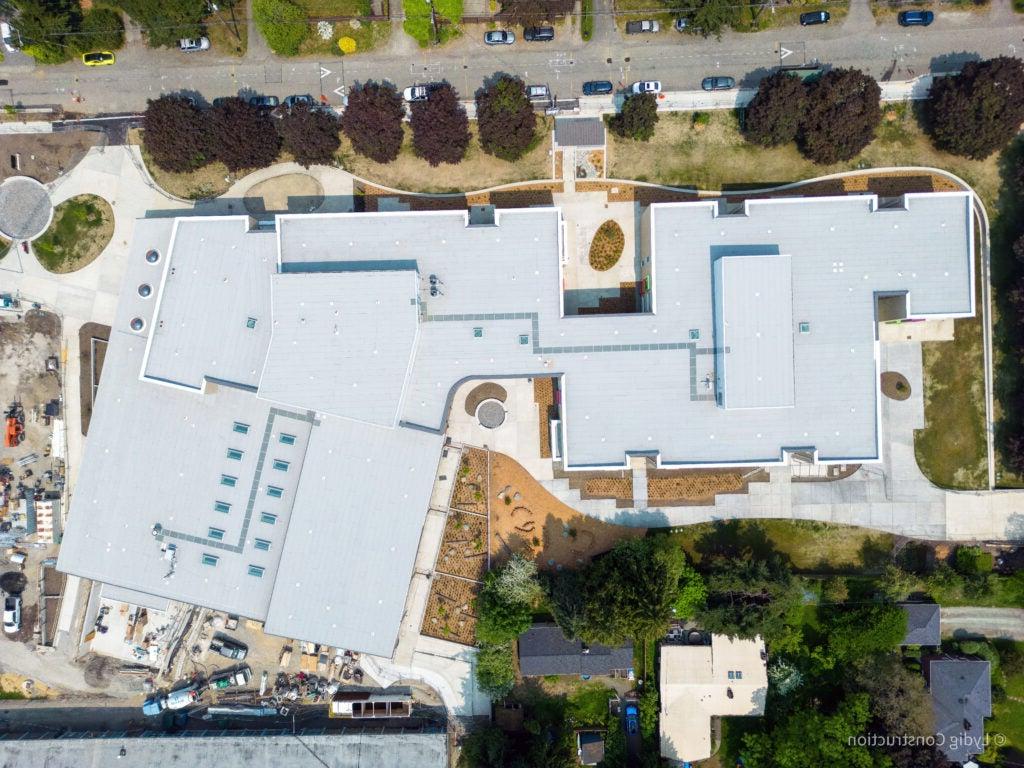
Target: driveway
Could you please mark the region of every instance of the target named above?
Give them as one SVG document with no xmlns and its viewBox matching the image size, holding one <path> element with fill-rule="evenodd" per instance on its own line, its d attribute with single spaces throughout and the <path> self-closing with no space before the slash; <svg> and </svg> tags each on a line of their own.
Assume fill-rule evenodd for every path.
<svg viewBox="0 0 1024 768">
<path fill-rule="evenodd" d="M 967 607 L 943 607 L 940 612 L 942 636 L 958 637 L 964 635 L 982 635 L 988 638 L 1007 638 L 1024 642 L 1024 609 Z"/>
</svg>

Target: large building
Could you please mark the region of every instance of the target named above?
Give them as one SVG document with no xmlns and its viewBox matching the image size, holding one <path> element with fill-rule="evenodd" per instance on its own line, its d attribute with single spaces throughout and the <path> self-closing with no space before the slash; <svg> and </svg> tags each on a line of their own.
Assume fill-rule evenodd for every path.
<svg viewBox="0 0 1024 768">
<path fill-rule="evenodd" d="M 941 193 L 882 200 L 873 196 L 660 204 L 647 207 L 637 228 L 638 313 L 567 316 L 564 291 L 585 288 L 566 284 L 563 218 L 558 208 L 421 212 L 283 215 L 262 223 L 244 216 L 145 219 L 138 222 L 59 564 L 64 571 L 155 596 L 195 603 L 264 621 L 269 632 L 388 656 L 393 651 L 455 386 L 470 378 L 555 376 L 562 406 L 553 424 L 556 452 L 566 470 L 627 466 L 631 454 L 654 455 L 662 467 L 786 462 L 788 452 L 812 453 L 818 460 L 871 461 L 881 458 L 877 321 L 973 314 L 971 199 L 967 193 Z"/>
</svg>

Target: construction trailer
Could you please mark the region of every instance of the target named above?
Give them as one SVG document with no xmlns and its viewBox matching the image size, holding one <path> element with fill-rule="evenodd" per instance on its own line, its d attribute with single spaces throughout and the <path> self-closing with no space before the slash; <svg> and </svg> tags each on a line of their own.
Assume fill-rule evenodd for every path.
<svg viewBox="0 0 1024 768">
<path fill-rule="evenodd" d="M 411 716 L 413 702 L 411 694 L 382 693 L 366 691 L 339 691 L 330 700 L 328 713 L 330 718 L 372 719 L 379 718 L 407 718 Z"/>
</svg>

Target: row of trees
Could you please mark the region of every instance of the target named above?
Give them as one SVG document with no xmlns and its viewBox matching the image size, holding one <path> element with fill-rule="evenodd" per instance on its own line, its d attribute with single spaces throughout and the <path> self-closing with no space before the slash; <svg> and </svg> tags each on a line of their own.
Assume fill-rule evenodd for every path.
<svg viewBox="0 0 1024 768">
<path fill-rule="evenodd" d="M 103 7 L 83 11 L 77 0 L 13 0 L 13 5 L 17 12 L 17 31 L 14 42 L 20 45 L 25 53 L 41 63 L 58 64 L 82 53 L 100 49 L 111 50 L 120 48 L 124 41 L 124 29 L 120 14 L 116 11 Z"/>
<path fill-rule="evenodd" d="M 829 164 L 852 159 L 871 142 L 881 118 L 879 86 L 873 78 L 855 69 L 834 69 L 809 84 L 786 72 L 777 72 L 761 81 L 757 93 L 745 110 L 745 132 L 748 140 L 763 147 L 774 147 L 795 141 L 803 153 L 814 162 Z M 934 82 L 925 105 L 925 127 L 938 149 L 981 160 L 1005 146 L 1017 133 L 1024 118 L 1024 63 L 1013 57 L 1000 57 L 992 60 L 967 63 L 959 74 L 939 78 Z"/>
<path fill-rule="evenodd" d="M 276 161 L 282 149 L 290 153 L 303 166 L 332 163 L 340 143 L 338 120 L 332 111 L 298 105 L 278 120 L 239 97 L 225 99 L 209 110 L 201 110 L 187 99 L 177 96 L 164 96 L 149 102 L 143 121 L 143 146 L 154 163 L 162 169 L 173 172 L 189 172 L 216 160 L 223 162 L 231 172 L 269 166 Z"/>
</svg>

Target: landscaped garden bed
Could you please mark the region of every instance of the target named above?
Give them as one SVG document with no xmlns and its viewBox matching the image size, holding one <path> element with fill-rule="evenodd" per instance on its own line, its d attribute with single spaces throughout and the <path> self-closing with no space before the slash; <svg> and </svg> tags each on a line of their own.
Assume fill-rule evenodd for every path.
<svg viewBox="0 0 1024 768">
<path fill-rule="evenodd" d="M 487 453 L 479 449 L 467 449 L 462 456 L 451 503 L 453 508 L 485 515 L 488 509 L 487 502 Z"/>
<path fill-rule="evenodd" d="M 448 516 L 436 564 L 436 570 L 452 575 L 479 580 L 486 573 L 488 562 L 487 539 L 487 520 L 486 516 L 460 511 L 453 511 Z"/>
<path fill-rule="evenodd" d="M 109 203 L 100 197 L 88 193 L 74 197 L 62 203 L 55 208 L 52 222 L 46 232 L 33 242 L 33 251 L 44 268 L 55 273 L 73 272 L 86 266 L 98 257 L 111 239 L 114 227 L 113 211 Z"/>
<path fill-rule="evenodd" d="M 625 243 L 624 233 L 620 225 L 615 220 L 607 220 L 601 224 L 594 236 L 590 246 L 589 255 L 590 266 L 597 271 L 607 271 L 616 265 L 621 257 Z"/>
<path fill-rule="evenodd" d="M 479 583 L 438 573 L 434 575 L 421 630 L 422 634 L 468 645 L 475 645 L 476 641 L 475 627 L 476 619 L 474 604 L 480 587 Z"/>
</svg>

